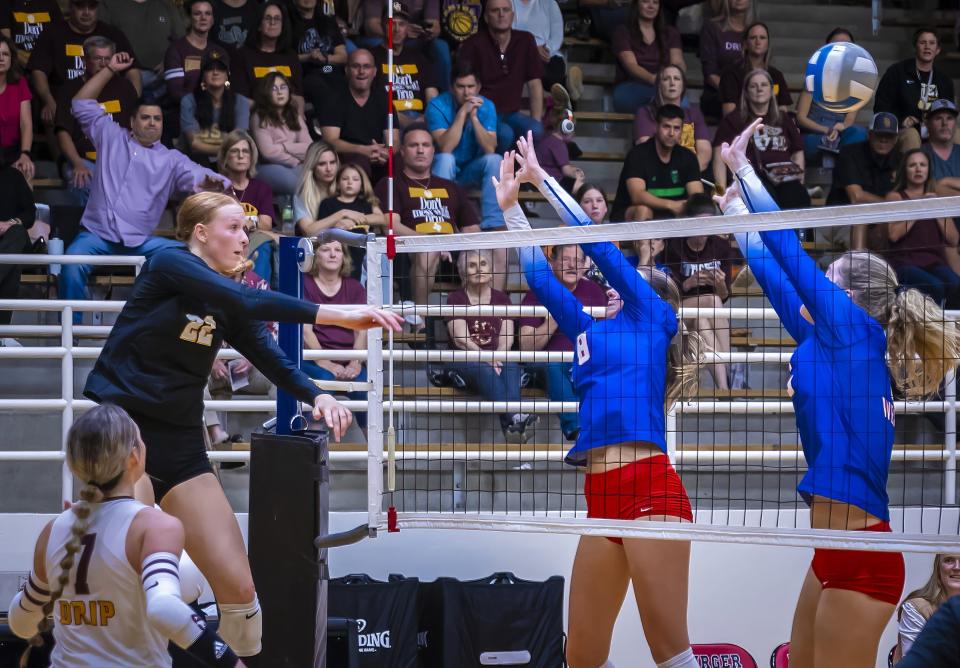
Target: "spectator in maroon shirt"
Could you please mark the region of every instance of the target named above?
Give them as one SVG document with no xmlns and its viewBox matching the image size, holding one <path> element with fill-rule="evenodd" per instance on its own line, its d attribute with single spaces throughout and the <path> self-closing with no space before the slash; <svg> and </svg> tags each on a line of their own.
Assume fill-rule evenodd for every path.
<svg viewBox="0 0 960 668">
<path fill-rule="evenodd" d="M 511 0 L 488 0 L 484 12 L 485 26 L 462 44 L 457 55 L 458 61 L 472 64 L 473 69 L 482 85 L 481 94 L 493 102 L 497 112 L 497 152 L 501 153 L 511 148 L 518 137 L 532 131 L 536 140 L 543 132 L 542 120 L 544 107 L 543 63 L 533 35 L 529 32 L 512 29 L 514 12 Z M 529 115 L 520 111 L 524 83 L 529 91 Z"/>
<path fill-rule="evenodd" d="M 701 61 L 704 80 L 704 86 L 700 101 L 700 106 L 704 113 L 713 117 L 722 117 L 719 95 L 720 77 L 723 70 L 740 62 L 744 32 L 752 20 L 752 0 L 722 0 L 722 9 L 718 16 L 704 21 L 700 36 L 699 56 Z"/>
<path fill-rule="evenodd" d="M 358 281 L 349 277 L 353 270 L 350 255 L 339 241 L 322 244 L 314 244 L 314 261 L 310 272 L 304 276 L 303 289 L 303 298 L 319 305 L 331 305 L 367 304 L 365 289 Z M 367 332 L 355 331 L 332 325 L 304 325 L 302 330 L 305 350 L 350 350 L 367 351 Z M 350 381 L 361 383 L 366 382 L 366 373 L 363 363 L 358 360 L 305 360 L 300 368 L 312 378 L 323 381 Z M 356 415 L 358 425 L 366 436 L 366 412 L 358 411 Z M 347 392 L 349 398 L 355 400 L 366 400 L 366 391 Z"/>
<path fill-rule="evenodd" d="M 66 22 L 54 23 L 42 32 L 31 54 L 27 67 L 31 72 L 32 88 L 42 105 L 40 116 L 45 124 L 52 125 L 56 119 L 58 91 L 68 82 L 81 77 L 84 73 L 86 59 L 83 49 L 84 42 L 88 37 L 99 36 L 107 38 L 116 45 L 116 50 L 132 53 L 132 47 L 122 32 L 116 28 L 98 20 L 99 0 L 71 0 Z M 139 95 L 141 82 L 139 69 L 135 67 L 127 71 L 126 76 Z M 69 103 L 65 112 L 69 113 Z"/>
<path fill-rule="evenodd" d="M 185 36 L 172 42 L 166 52 L 164 60 L 164 76 L 168 97 L 179 105 L 179 101 L 186 95 L 194 91 L 201 76 L 201 64 L 206 54 L 213 49 L 222 51 L 223 47 L 210 39 L 210 33 L 214 23 L 213 7 L 210 0 L 193 0 L 187 3 L 187 11 L 189 23 Z"/>
<path fill-rule="evenodd" d="M 520 366 L 513 362 L 485 361 L 480 362 L 456 362 L 448 365 L 449 375 L 455 386 L 462 388 L 472 386 L 486 401 L 520 401 Z M 490 316 L 458 315 L 445 317 L 452 349 L 470 352 L 487 351 L 508 351 L 513 347 L 514 323 L 513 319 Z M 457 265 L 463 287 L 448 296 L 447 305 L 471 306 L 482 305 L 512 305 L 509 295 L 492 287 L 492 254 L 485 249 L 460 252 Z M 498 419 L 506 441 L 525 444 L 530 436 L 527 428 L 538 420 L 535 415 L 516 412 L 500 414 Z"/>
<path fill-rule="evenodd" d="M 787 113 L 793 102 L 788 85 L 782 72 L 769 64 L 771 56 L 771 47 L 769 29 L 764 23 L 754 22 L 747 29 L 743 36 L 742 53 L 739 62 L 727 66 L 720 75 L 719 93 L 722 112 L 724 116 L 739 107 L 745 76 L 757 68 L 769 71 L 771 77 L 773 94 L 782 112 Z"/>
<path fill-rule="evenodd" d="M 714 140 L 713 172 L 715 184 L 724 190 L 729 182 L 728 171 L 720 156 L 720 149 L 724 142 L 731 142 L 757 117 L 763 118 L 764 122 L 755 132 L 747 151 L 748 157 L 768 190 L 782 209 L 806 208 L 810 206 L 810 197 L 803 183 L 805 162 L 803 142 L 795 121 L 778 107 L 773 97 L 773 80 L 769 71 L 758 68 L 748 74 L 744 82 L 740 108 L 726 115 L 717 130 Z"/>
<path fill-rule="evenodd" d="M 937 303 L 951 309 L 960 308 L 960 276 L 955 272 L 958 265 L 957 248 L 960 236 L 953 221 L 948 218 L 915 220 L 891 223 L 887 227 L 889 243 L 886 254 L 887 260 L 896 273 L 901 285 L 913 287 L 928 295 Z M 885 196 L 887 201 L 897 201 L 935 197 L 935 185 L 928 157 L 921 149 L 912 149 L 903 155 L 893 190 Z"/>
<path fill-rule="evenodd" d="M 676 28 L 667 25 L 663 16 L 660 0 L 634 0 L 626 24 L 617 27 L 612 34 L 612 48 L 617 60 L 617 85 L 614 90 L 613 99 L 614 109 L 621 113 L 634 113 L 653 98 L 655 92 L 654 85 L 657 72 L 666 64 L 673 64 L 685 71 L 680 36 Z"/>
</svg>

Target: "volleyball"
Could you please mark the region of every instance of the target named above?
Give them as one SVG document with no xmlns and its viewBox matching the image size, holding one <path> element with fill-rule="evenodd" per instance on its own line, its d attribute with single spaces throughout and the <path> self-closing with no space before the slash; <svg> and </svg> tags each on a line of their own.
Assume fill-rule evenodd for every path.
<svg viewBox="0 0 960 668">
<path fill-rule="evenodd" d="M 805 87 L 812 95 L 815 103 L 828 110 L 840 113 L 847 113 L 855 111 L 867 104 L 873 95 L 878 83 L 878 70 L 874 59 L 863 47 L 847 42 L 838 42 L 825 45 L 817 50 L 808 61 L 805 74 Z"/>
</svg>

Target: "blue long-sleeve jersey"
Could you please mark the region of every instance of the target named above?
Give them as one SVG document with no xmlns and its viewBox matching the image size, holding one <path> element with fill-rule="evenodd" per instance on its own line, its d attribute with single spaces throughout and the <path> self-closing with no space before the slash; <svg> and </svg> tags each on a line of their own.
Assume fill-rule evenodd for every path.
<svg viewBox="0 0 960 668">
<path fill-rule="evenodd" d="M 890 375 L 886 363 L 886 335 L 881 325 L 851 300 L 847 293 L 828 279 L 804 251 L 794 231 L 782 230 L 736 235 L 751 270 L 788 331 L 798 344 L 792 357 L 790 385 L 796 420 L 808 469 L 797 488 L 807 503 L 815 495 L 854 505 L 883 520 L 890 520 L 886 487 L 894 435 L 894 415 Z M 749 211 L 775 211 L 779 208 L 754 175 L 737 175 Z M 813 325 L 800 314 L 804 304 L 813 319 Z"/>
<path fill-rule="evenodd" d="M 602 242 L 581 245 L 625 303 L 621 311 L 614 319 L 595 320 L 584 312 L 582 304 L 557 280 L 539 247 L 520 248 L 520 259 L 528 284 L 556 321 L 560 329 L 574 342 L 573 383 L 579 399 L 580 434 L 567 459 L 581 462 L 589 449 L 634 441 L 650 442 L 666 451 L 665 426 L 665 385 L 668 347 L 678 328 L 677 318 L 671 306 L 662 299 L 613 244 Z M 567 225 L 584 226 L 592 223 L 577 203 L 551 178 L 545 182 L 544 194 Z"/>
</svg>

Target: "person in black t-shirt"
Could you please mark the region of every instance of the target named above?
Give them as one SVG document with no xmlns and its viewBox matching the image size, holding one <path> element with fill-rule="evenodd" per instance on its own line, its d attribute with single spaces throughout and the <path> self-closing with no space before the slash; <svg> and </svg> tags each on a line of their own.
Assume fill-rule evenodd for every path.
<svg viewBox="0 0 960 668">
<path fill-rule="evenodd" d="M 874 112 L 888 112 L 895 115 L 900 125 L 900 139 L 898 147 L 901 152 L 920 147 L 922 122 L 924 114 L 936 100 L 941 98 L 954 100 L 954 89 L 952 78 L 934 66 L 935 59 L 940 52 L 939 40 L 935 31 L 928 28 L 921 28 L 914 33 L 915 57 L 895 63 L 889 67 L 882 77 L 876 92 L 874 103 Z"/>
<path fill-rule="evenodd" d="M 214 11 L 214 25 L 211 31 L 211 38 L 226 47 L 235 56 L 240 47 L 245 44 L 249 34 L 257 28 L 259 17 L 259 6 L 256 0 L 212 0 Z"/>
<path fill-rule="evenodd" d="M 347 71 L 347 87 L 339 96 L 327 102 L 319 112 L 322 136 L 336 151 L 344 162 L 352 162 L 361 166 L 375 183 L 386 174 L 387 154 L 387 114 L 388 102 L 385 90 L 375 84 L 376 77 L 375 62 L 372 53 L 365 49 L 358 49 L 349 56 Z M 399 143 L 396 129 L 394 129 L 394 146 Z M 394 117 L 394 128 L 399 127 Z"/>
<path fill-rule="evenodd" d="M 358 331 L 381 326 L 400 331 L 400 316 L 370 307 L 319 306 L 287 295 L 249 288 L 226 277 L 245 269 L 247 239 L 244 210 L 236 200 L 222 193 L 205 192 L 189 196 L 177 214 L 177 237 L 187 243 L 154 254 L 145 265 L 85 384 L 84 395 L 98 403 L 111 402 L 123 407 L 136 422 L 147 451 L 146 473 L 136 485 L 136 497 L 151 506 L 155 501 L 183 523 L 187 537 L 187 549 L 210 584 L 220 609 L 219 634 L 240 657 L 259 654 L 262 618 L 239 526 L 206 456 L 203 421 L 203 392 L 221 344 L 227 341 L 276 385 L 313 406 L 313 418 L 325 421 L 338 441 L 352 422 L 351 412 L 321 390 L 280 351 L 264 323 L 272 321 L 335 325 Z"/>
<path fill-rule="evenodd" d="M 130 43 L 124 34 L 116 28 L 98 20 L 98 0 L 71 0 L 66 22 L 52 24 L 40 34 L 26 68 L 31 71 L 31 86 L 42 105 L 41 118 L 47 126 L 53 124 L 56 116 L 58 92 L 65 83 L 82 77 L 85 69 L 84 41 L 89 37 L 98 36 L 107 38 L 116 45 L 115 51 L 133 53 Z M 139 69 L 136 64 L 124 74 L 140 95 L 141 81 Z"/>
<path fill-rule="evenodd" d="M 883 202 L 888 192 L 892 189 L 896 170 L 900 161 L 900 152 L 896 150 L 898 127 L 896 118 L 890 113 L 882 112 L 874 115 L 870 125 L 867 141 L 844 146 L 840 150 L 833 173 L 833 183 L 827 199 L 827 205 L 875 203 Z M 867 226 L 854 226 L 851 231 L 851 249 L 865 249 L 867 245 Z M 830 228 L 833 234 L 844 234 L 845 230 Z M 832 240 L 829 232 L 825 231 L 828 240 Z"/>
<path fill-rule="evenodd" d="M 401 2 L 395 2 L 393 63 L 394 67 L 393 104 L 402 128 L 423 121 L 426 108 L 430 100 L 437 96 L 440 85 L 435 79 L 433 68 L 424 54 L 408 36 L 410 15 L 407 6 Z M 372 48 L 377 68 L 377 77 L 376 84 L 387 88 L 389 72 L 387 65 L 388 49 L 383 45 Z M 387 16 L 385 11 L 382 19 L 386 33 Z"/>
<path fill-rule="evenodd" d="M 328 16 L 318 9 L 318 0 L 295 0 L 291 4 L 291 21 L 294 47 L 297 52 L 303 71 L 305 98 L 313 104 L 315 110 L 319 110 L 329 99 L 344 87 L 344 67 L 347 61 L 347 50 L 335 16 Z"/>
<path fill-rule="evenodd" d="M 704 192 L 697 157 L 690 151 L 678 146 L 683 126 L 684 112 L 679 106 L 667 104 L 660 107 L 656 115 L 657 127 L 653 140 L 634 146 L 627 155 L 619 179 L 618 188 L 611 214 L 611 221 L 643 220 L 675 217 L 682 212 L 686 200 L 691 194 Z"/>
</svg>

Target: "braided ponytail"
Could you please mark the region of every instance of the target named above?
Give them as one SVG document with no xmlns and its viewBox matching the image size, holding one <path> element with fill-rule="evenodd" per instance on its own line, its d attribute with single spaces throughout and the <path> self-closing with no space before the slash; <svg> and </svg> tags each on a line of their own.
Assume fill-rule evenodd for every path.
<svg viewBox="0 0 960 668">
<path fill-rule="evenodd" d="M 65 554 L 58 566 L 60 570 L 57 582 L 51 591 L 50 599 L 42 608 L 43 616 L 38 625 L 37 633 L 29 639 L 27 648 L 21 656 L 19 666 L 26 668 L 31 648 L 43 646 L 43 634 L 51 631 L 54 625 L 52 619 L 55 604 L 69 582 L 76 555 L 82 548 L 82 540 L 90 525 L 93 505 L 103 500 L 104 495 L 118 484 L 126 470 L 127 456 L 140 444 L 139 429 L 123 408 L 110 404 L 104 404 L 94 408 L 74 423 L 67 436 L 66 460 L 71 472 L 86 483 L 79 493 L 80 500 L 71 506 L 74 519 L 69 540 L 65 546 Z"/>
<path fill-rule="evenodd" d="M 81 540 L 89 527 L 92 504 L 102 501 L 103 493 L 95 484 L 87 483 L 79 493 L 81 500 L 70 507 L 75 517 L 74 522 L 71 528 L 71 536 L 65 546 L 65 554 L 59 563 L 60 573 L 55 587 L 51 589 L 50 600 L 45 603 L 42 608 L 43 616 L 38 625 L 37 633 L 28 640 L 28 646 L 20 657 L 19 668 L 27 668 L 29 656 L 32 648 L 42 646 L 44 642 L 43 634 L 52 631 L 54 625 L 52 619 L 55 603 L 62 595 L 64 589 L 69 582 L 76 555 L 82 548 Z"/>
</svg>

